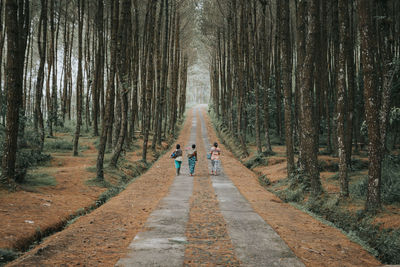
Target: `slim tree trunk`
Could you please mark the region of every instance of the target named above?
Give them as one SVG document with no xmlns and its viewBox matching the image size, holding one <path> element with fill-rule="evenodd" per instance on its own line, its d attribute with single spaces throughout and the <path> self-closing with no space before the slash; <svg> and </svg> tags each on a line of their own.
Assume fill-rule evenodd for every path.
<svg viewBox="0 0 400 267">
<path fill-rule="evenodd" d="M 284 91 L 285 117 L 285 131 L 287 162 L 287 169 L 288 177 L 293 177 L 295 168 L 294 161 L 293 132 L 292 119 L 292 90 L 291 59 L 291 48 L 289 22 L 290 24 L 290 9 L 288 1 L 283 1 L 281 11 L 280 10 L 282 16 L 280 37 L 282 49 L 282 82 Z"/>
<path fill-rule="evenodd" d="M 78 146 L 80 134 L 80 129 L 82 122 L 82 114 L 83 82 L 82 59 L 83 26 L 84 20 L 84 8 L 85 0 L 78 0 L 78 67 L 76 87 L 76 113 L 77 117 L 76 128 L 74 136 L 73 151 L 73 155 L 76 156 L 78 155 Z"/>
<path fill-rule="evenodd" d="M 104 178 L 104 171 L 103 167 L 104 163 L 104 157 L 107 141 L 109 130 L 111 129 L 113 112 L 112 107 L 114 100 L 115 93 L 114 90 L 114 83 L 116 68 L 117 43 L 117 39 L 119 19 L 119 0 L 112 0 L 111 7 L 111 12 L 112 16 L 111 21 L 111 27 L 110 66 L 110 70 L 108 79 L 107 84 L 107 93 L 105 111 L 105 115 L 103 119 L 102 128 L 99 147 L 96 168 L 97 166 L 97 179 L 102 181 Z"/>
<path fill-rule="evenodd" d="M 42 98 L 43 92 L 42 94 L 44 79 L 44 69 L 46 57 L 47 30 L 47 0 L 41 0 L 41 12 L 39 24 L 38 37 L 38 47 L 40 59 L 39 67 L 37 76 L 36 85 L 35 110 L 35 116 L 34 123 L 35 129 L 39 136 L 40 140 L 40 150 L 44 149 L 43 148 L 45 135 L 44 128 L 43 115 L 41 106 L 42 102 Z"/>
<path fill-rule="evenodd" d="M 121 7 L 122 11 L 119 25 L 118 36 L 119 41 L 118 42 L 117 56 L 118 64 L 117 63 L 118 70 L 118 74 L 120 83 L 121 111 L 121 128 L 115 150 L 111 159 L 110 165 L 116 167 L 119 158 L 124 144 L 127 132 L 128 120 L 128 104 L 129 82 L 128 77 L 129 73 L 129 54 L 131 34 L 131 4 L 130 0 L 124 0 Z"/>
<path fill-rule="evenodd" d="M 22 103 L 23 69 L 29 21 L 29 1 L 19 1 L 19 6 L 15 0 L 6 0 L 5 7 L 5 20 L 6 24 L 5 28 L 7 36 L 7 56 L 6 60 L 7 72 L 7 78 L 4 83 L 7 89 L 7 117 L 5 133 L 4 148 L 2 160 L 2 174 L 0 178 L 0 187 L 14 189 L 15 183 L 15 161 L 16 159 L 20 109 Z"/>
<path fill-rule="evenodd" d="M 316 146 L 317 146 L 315 136 L 315 125 L 313 121 L 313 97 L 312 99 L 313 88 L 312 77 L 314 57 L 314 50 L 316 49 L 317 17 L 317 13 L 319 10 L 319 0 L 310 0 L 308 8 L 308 29 L 306 41 L 306 54 L 302 70 L 301 79 L 303 81 L 300 88 L 301 97 L 301 102 L 300 106 L 302 115 L 301 114 L 302 120 L 303 148 L 305 160 L 306 170 L 307 173 L 311 182 L 311 192 L 314 197 L 316 197 L 320 195 L 322 191 L 321 181 L 320 181 Z"/>
<path fill-rule="evenodd" d="M 366 0 L 358 0 L 358 8 L 359 26 L 361 46 L 361 60 L 363 68 L 364 94 L 366 120 L 368 131 L 368 147 L 369 161 L 368 182 L 367 199 L 365 205 L 365 209 L 368 211 L 375 211 L 381 208 L 381 194 L 380 190 L 381 184 L 381 163 L 382 159 L 381 154 L 381 144 L 379 123 L 377 123 L 379 116 L 379 111 L 377 90 L 376 69 L 374 60 L 375 50 L 375 35 L 371 23 L 372 17 L 373 15 L 371 10 L 370 1 Z"/>
<path fill-rule="evenodd" d="M 147 87 L 145 92 L 146 98 L 146 104 L 144 112 L 145 112 L 144 128 L 144 132 L 142 158 L 142 160 L 146 163 L 148 142 L 149 137 L 150 125 L 151 98 L 151 96 L 153 87 L 154 69 L 153 55 L 154 49 L 154 38 L 155 26 L 154 28 L 155 20 L 155 7 L 157 0 L 152 0 L 148 3 L 148 7 L 150 11 L 149 19 L 148 52 L 148 60 L 147 58 L 148 65 L 147 69 L 148 73 L 146 77 L 147 77 L 147 84 L 146 82 Z"/>
<path fill-rule="evenodd" d="M 347 168 L 346 155 L 346 133 L 345 129 L 346 107 L 346 52 L 345 47 L 346 37 L 346 33 L 349 29 L 348 30 L 347 19 L 348 14 L 347 1 L 345 0 L 338 0 L 339 20 L 339 29 L 340 33 L 339 42 L 339 52 L 337 82 L 338 91 L 337 104 L 337 110 L 338 114 L 337 119 L 337 130 L 338 144 L 339 166 L 340 194 L 341 197 L 348 197 L 349 193 Z"/>
</svg>

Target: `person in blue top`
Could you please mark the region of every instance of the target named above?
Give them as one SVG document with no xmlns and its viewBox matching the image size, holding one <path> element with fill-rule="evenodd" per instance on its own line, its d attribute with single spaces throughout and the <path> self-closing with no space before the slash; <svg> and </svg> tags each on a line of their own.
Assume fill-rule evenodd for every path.
<svg viewBox="0 0 400 267">
<path fill-rule="evenodd" d="M 197 159 L 197 153 L 196 146 L 194 143 L 191 148 L 188 152 L 188 162 L 189 166 L 190 176 L 193 176 Z"/>
<path fill-rule="evenodd" d="M 182 156 L 183 154 L 179 144 L 176 145 L 176 150 L 171 154 L 171 158 L 173 158 L 175 163 L 176 173 L 177 176 L 180 175 L 180 171 L 182 162 Z"/>
</svg>

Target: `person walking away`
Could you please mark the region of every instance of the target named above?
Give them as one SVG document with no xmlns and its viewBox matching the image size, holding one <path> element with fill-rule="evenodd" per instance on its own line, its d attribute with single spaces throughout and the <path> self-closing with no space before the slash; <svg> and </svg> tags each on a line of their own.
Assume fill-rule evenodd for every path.
<svg viewBox="0 0 400 267">
<path fill-rule="evenodd" d="M 188 162 L 189 166 L 190 176 L 193 176 L 197 159 L 197 153 L 196 146 L 194 143 L 191 148 L 188 152 Z"/>
<path fill-rule="evenodd" d="M 218 143 L 216 141 L 210 151 L 211 157 L 212 170 L 211 174 L 214 175 L 218 175 L 218 174 L 220 167 L 220 159 L 221 151 L 218 147 Z"/>
<path fill-rule="evenodd" d="M 179 144 L 176 145 L 176 150 L 171 154 L 171 158 L 175 158 L 174 159 L 176 171 L 176 175 L 180 175 L 180 171 L 182 162 L 182 151 Z"/>
</svg>

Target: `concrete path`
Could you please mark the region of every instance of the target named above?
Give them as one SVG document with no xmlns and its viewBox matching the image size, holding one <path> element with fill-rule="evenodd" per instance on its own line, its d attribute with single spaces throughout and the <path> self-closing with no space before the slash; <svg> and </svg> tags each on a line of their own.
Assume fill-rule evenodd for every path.
<svg viewBox="0 0 400 267">
<path fill-rule="evenodd" d="M 227 224 L 229 234 L 235 249 L 236 254 L 244 266 L 286 266 L 295 267 L 304 265 L 294 254 L 286 244 L 272 228 L 254 211 L 249 203 L 240 193 L 229 178 L 223 173 L 223 167 L 221 167 L 221 173 L 217 176 L 211 176 L 212 183 L 218 199 L 221 212 Z M 201 119 L 202 133 L 204 144 L 209 144 L 205 151 L 209 151 L 213 142 L 209 141 L 204 119 L 200 112 Z M 211 173 L 211 161 L 208 166 Z"/>
<path fill-rule="evenodd" d="M 183 266 L 185 247 L 187 243 L 185 231 L 188 220 L 189 210 L 189 200 L 192 194 L 193 186 L 193 179 L 189 175 L 187 163 L 184 159 L 182 174 L 176 177 L 167 197 L 163 199 L 158 209 L 151 214 L 143 232 L 139 233 L 129 246 L 129 251 L 125 257 L 119 260 L 116 266 Z M 228 232 L 236 254 L 243 266 L 303 266 L 305 265 L 297 258 L 285 243 L 267 223 L 254 211 L 248 201 L 244 198 L 226 175 L 222 172 L 219 176 L 211 176 L 212 184 L 219 202 L 219 208 L 227 225 Z M 194 115 L 189 143 L 194 143 L 196 139 L 196 124 L 201 123 L 202 136 L 207 151 L 211 148 L 204 120 L 200 111 L 201 121 L 198 123 Z M 207 160 L 204 154 L 198 160 Z M 194 110 L 194 114 L 199 111 Z"/>
<path fill-rule="evenodd" d="M 126 257 L 119 260 L 116 266 L 182 266 L 184 258 L 186 239 L 185 232 L 189 214 L 189 200 L 192 194 L 193 184 L 193 177 L 189 176 L 187 161 L 183 160 L 181 175 L 176 177 L 171 187 L 168 195 L 162 200 L 158 209 L 152 212 L 145 226 L 145 231 L 139 233 L 134 239 L 130 245 Z M 189 143 L 194 143 L 196 139 L 196 130 L 197 122 L 195 109 L 193 118 Z M 171 168 L 174 168 L 173 161 L 171 158 Z M 183 144 L 181 148 L 184 149 Z"/>
</svg>

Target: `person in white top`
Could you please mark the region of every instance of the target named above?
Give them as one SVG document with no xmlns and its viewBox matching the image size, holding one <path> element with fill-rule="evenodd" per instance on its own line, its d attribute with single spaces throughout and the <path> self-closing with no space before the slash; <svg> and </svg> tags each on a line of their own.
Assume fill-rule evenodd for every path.
<svg viewBox="0 0 400 267">
<path fill-rule="evenodd" d="M 218 147 L 218 143 L 216 141 L 210 151 L 211 157 L 212 170 L 211 173 L 213 175 L 218 175 L 218 174 L 220 167 L 220 159 L 221 151 Z"/>
</svg>

